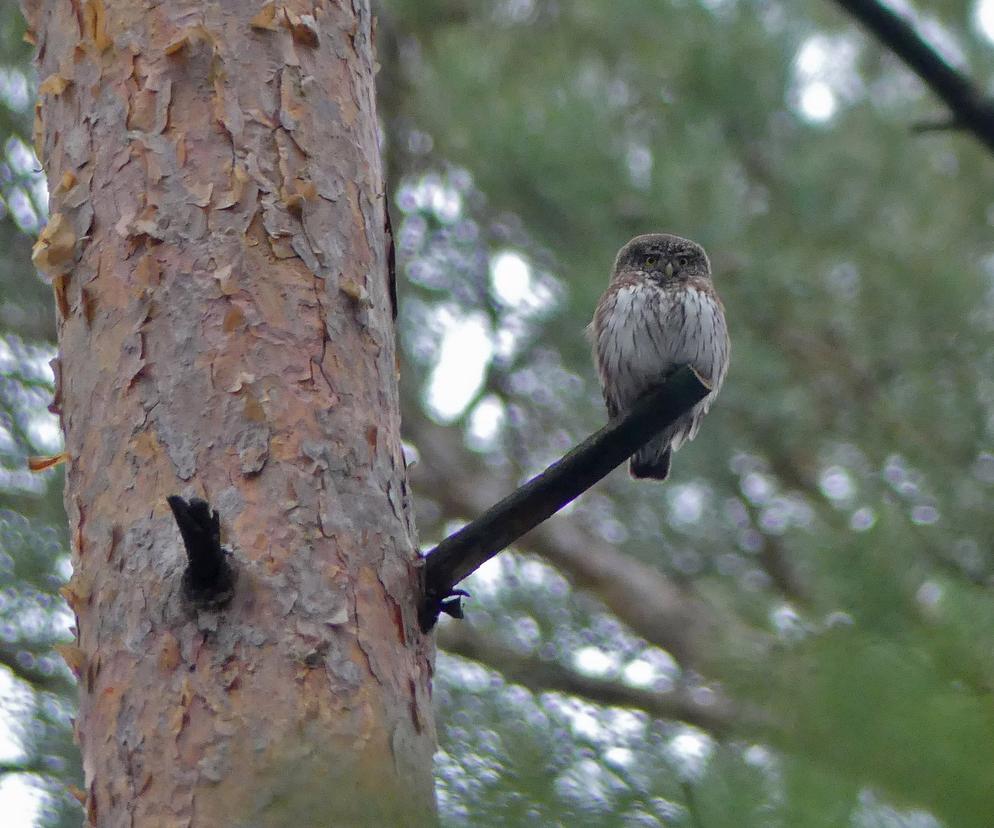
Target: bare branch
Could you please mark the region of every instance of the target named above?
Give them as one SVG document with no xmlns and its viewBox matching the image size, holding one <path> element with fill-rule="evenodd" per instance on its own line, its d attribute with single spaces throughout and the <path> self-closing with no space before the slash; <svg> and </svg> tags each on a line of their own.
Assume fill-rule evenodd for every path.
<svg viewBox="0 0 994 828">
<path fill-rule="evenodd" d="M 422 628 L 426 631 L 432 627 L 443 608 L 455 614 L 455 609 L 445 603 L 455 586 L 485 562 L 591 487 L 662 430 L 683 415 L 708 394 L 709 389 L 690 367 L 683 367 L 645 397 L 629 412 L 605 426 L 547 469 L 441 543 L 427 554 L 425 568 L 425 597 L 421 614 Z"/>
<path fill-rule="evenodd" d="M 167 500 L 179 529 L 189 561 L 182 578 L 183 594 L 197 607 L 203 609 L 220 607 L 227 603 L 233 595 L 237 575 L 227 553 L 221 545 L 219 516 L 203 499 L 193 498 L 188 502 L 181 497 L 172 494 Z"/>
<path fill-rule="evenodd" d="M 438 642 L 445 651 L 480 663 L 502 674 L 508 681 L 519 684 L 535 692 L 560 692 L 580 697 L 599 704 L 639 709 L 656 718 L 686 722 L 721 736 L 728 735 L 732 732 L 755 731 L 764 724 L 763 717 L 754 712 L 746 713 L 731 702 L 714 692 L 696 694 L 686 689 L 657 691 L 634 687 L 617 681 L 586 676 L 555 662 L 520 653 L 477 631 L 469 624 L 447 623 L 438 628 Z"/>
<path fill-rule="evenodd" d="M 578 527 L 570 518 L 556 517 L 524 536 L 516 545 L 523 551 L 538 555 L 561 571 L 576 588 L 590 591 L 636 634 L 669 652 L 680 664 L 700 670 L 726 652 L 725 641 L 734 641 L 736 652 L 756 651 L 757 656 L 767 641 L 754 630 L 744 627 L 734 616 L 706 603 L 691 590 L 668 577 L 657 568 L 637 560 Z M 451 518 L 479 512 L 494 500 L 502 482 L 454 437 L 451 430 L 413 417 L 406 422 L 422 458 L 411 470 L 413 482 L 441 506 Z"/>
<path fill-rule="evenodd" d="M 994 152 L 994 103 L 982 95 L 971 82 L 947 64 L 905 19 L 877 0 L 835 0 L 838 4 L 855 18 L 903 61 L 949 108 L 953 114 L 952 123 L 971 132 L 990 149 Z"/>
</svg>

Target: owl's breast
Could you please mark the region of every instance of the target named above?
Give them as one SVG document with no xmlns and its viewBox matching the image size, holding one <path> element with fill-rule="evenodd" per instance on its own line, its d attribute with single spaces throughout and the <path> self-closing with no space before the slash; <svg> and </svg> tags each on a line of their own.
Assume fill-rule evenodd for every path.
<svg viewBox="0 0 994 828">
<path fill-rule="evenodd" d="M 721 381 L 727 361 L 727 336 L 720 306 L 711 293 L 692 286 L 662 288 L 650 281 L 619 286 L 610 300 L 603 305 L 595 322 L 596 352 L 602 379 L 611 383 L 620 401 L 633 400 L 661 379 L 678 364 L 690 364 L 707 379 Z"/>
<path fill-rule="evenodd" d="M 672 309 L 665 292 L 648 285 L 626 285 L 616 291 L 612 301 L 606 305 L 597 330 L 597 342 L 598 360 L 604 373 L 614 379 L 623 397 L 637 396 L 648 386 L 658 381 L 672 365 L 674 346 L 671 328 L 666 322 Z"/>
</svg>

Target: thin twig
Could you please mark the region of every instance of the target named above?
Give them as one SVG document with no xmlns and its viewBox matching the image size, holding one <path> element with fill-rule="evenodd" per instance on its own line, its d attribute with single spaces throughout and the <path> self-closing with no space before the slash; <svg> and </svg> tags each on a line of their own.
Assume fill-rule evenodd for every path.
<svg viewBox="0 0 994 828">
<path fill-rule="evenodd" d="M 485 562 L 591 487 L 662 430 L 687 412 L 710 391 L 691 369 L 683 366 L 658 388 L 649 393 L 626 415 L 610 423 L 479 517 L 449 537 L 428 553 L 425 566 L 425 596 L 421 611 L 422 629 L 431 629 L 441 611 L 461 616 L 458 600 L 451 598 L 455 586 Z"/>
<path fill-rule="evenodd" d="M 908 21 L 877 0 L 835 0 L 838 4 L 855 18 L 903 61 L 936 95 L 942 99 L 953 113 L 952 121 L 958 127 L 969 131 L 994 152 L 994 102 L 982 95 L 972 83 L 947 63 L 918 33 Z"/>
<path fill-rule="evenodd" d="M 918 121 L 911 124 L 910 129 L 913 133 L 922 134 L 932 132 L 957 131 L 961 131 L 965 130 L 964 125 L 957 120 L 955 116 L 948 116 L 940 119 Z"/>
</svg>

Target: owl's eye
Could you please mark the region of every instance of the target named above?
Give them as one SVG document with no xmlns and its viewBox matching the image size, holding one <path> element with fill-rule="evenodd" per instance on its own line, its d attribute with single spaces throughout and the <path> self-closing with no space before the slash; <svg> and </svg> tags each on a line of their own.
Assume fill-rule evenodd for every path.
<svg viewBox="0 0 994 828">
<path fill-rule="evenodd" d="M 680 256 L 677 261 L 680 267 L 686 267 L 689 261 L 686 256 Z"/>
<path fill-rule="evenodd" d="M 658 257 L 654 255 L 647 255 L 644 260 L 646 266 L 651 266 L 655 265 L 658 260 Z"/>
</svg>

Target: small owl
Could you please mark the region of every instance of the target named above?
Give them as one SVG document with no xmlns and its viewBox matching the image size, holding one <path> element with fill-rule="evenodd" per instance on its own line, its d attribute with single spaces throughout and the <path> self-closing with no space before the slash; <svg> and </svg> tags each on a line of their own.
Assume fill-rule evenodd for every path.
<svg viewBox="0 0 994 828">
<path fill-rule="evenodd" d="M 722 304 L 713 287 L 709 260 L 703 249 L 692 241 L 669 234 L 648 234 L 635 237 L 619 251 L 608 288 L 599 301 L 589 331 L 593 341 L 593 353 L 608 411 L 612 419 L 629 409 L 647 390 L 663 381 L 678 365 L 689 364 L 711 388 L 711 392 L 685 415 L 640 449 L 630 460 L 629 469 L 634 478 L 667 479 L 672 451 L 696 436 L 701 421 L 721 387 L 728 368 L 730 346 Z"/>
</svg>

